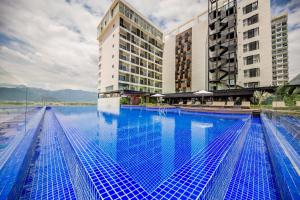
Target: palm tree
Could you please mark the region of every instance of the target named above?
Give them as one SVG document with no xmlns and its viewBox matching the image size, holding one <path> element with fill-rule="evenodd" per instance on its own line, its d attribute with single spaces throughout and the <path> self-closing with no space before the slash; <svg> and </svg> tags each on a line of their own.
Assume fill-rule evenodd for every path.
<svg viewBox="0 0 300 200">
<path fill-rule="evenodd" d="M 260 107 L 263 101 L 264 101 L 271 96 L 271 94 L 267 92 L 259 91 L 255 91 L 253 95 L 254 97 L 257 101 L 259 105 Z"/>
</svg>

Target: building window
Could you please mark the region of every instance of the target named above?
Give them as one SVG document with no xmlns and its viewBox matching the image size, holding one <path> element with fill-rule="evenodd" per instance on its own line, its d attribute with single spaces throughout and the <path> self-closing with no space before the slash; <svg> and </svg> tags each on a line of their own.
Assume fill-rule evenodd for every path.
<svg viewBox="0 0 300 200">
<path fill-rule="evenodd" d="M 105 88 L 106 92 L 114 91 L 113 90 L 113 85 L 109 86 L 108 86 Z"/>
<path fill-rule="evenodd" d="M 251 78 L 255 77 L 259 77 L 260 76 L 260 72 L 259 68 L 254 68 L 252 69 L 244 70 L 244 77 L 246 78 L 247 77 Z"/>
<path fill-rule="evenodd" d="M 251 42 L 247 44 L 243 45 L 243 51 L 246 52 L 255 50 L 259 49 L 259 41 L 253 41 L 255 42 Z"/>
<path fill-rule="evenodd" d="M 257 10 L 258 6 L 258 2 L 256 2 L 258 1 L 254 2 L 248 5 L 243 8 L 243 14 L 247 14 L 255 10 Z"/>
<path fill-rule="evenodd" d="M 259 35 L 259 28 L 257 27 L 258 28 L 251 29 L 243 33 L 243 39 L 249 39 Z"/>
<path fill-rule="evenodd" d="M 112 75 L 112 78 L 114 78 L 114 75 Z"/>
<path fill-rule="evenodd" d="M 114 68 L 114 65 L 112 65 L 112 68 Z"/>
<path fill-rule="evenodd" d="M 244 87 L 248 88 L 252 88 L 259 87 L 260 83 L 258 82 L 251 82 L 247 83 L 244 83 Z"/>
<path fill-rule="evenodd" d="M 259 18 L 258 19 L 258 14 L 257 14 L 255 15 L 254 15 L 248 18 L 243 20 L 243 25 L 245 26 L 249 25 L 247 26 L 254 24 L 258 22 Z"/>
<path fill-rule="evenodd" d="M 258 53 L 257 55 L 253 55 L 245 57 L 244 58 L 244 65 L 249 65 L 257 63 L 261 62 L 260 61 L 260 57 Z"/>
<path fill-rule="evenodd" d="M 114 58 L 114 55 L 112 55 L 112 58 Z"/>
</svg>

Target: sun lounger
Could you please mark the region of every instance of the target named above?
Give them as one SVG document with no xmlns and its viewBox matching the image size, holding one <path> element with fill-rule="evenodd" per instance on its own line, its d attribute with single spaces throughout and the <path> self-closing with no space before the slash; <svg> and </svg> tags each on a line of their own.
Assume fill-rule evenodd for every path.
<svg viewBox="0 0 300 200">
<path fill-rule="evenodd" d="M 226 107 L 234 107 L 234 102 L 232 101 L 228 101 L 226 105 Z"/>
<path fill-rule="evenodd" d="M 225 107 L 225 102 L 223 101 L 214 101 L 211 106 L 214 107 Z"/>
<path fill-rule="evenodd" d="M 272 107 L 275 108 L 282 108 L 286 107 L 285 103 L 283 102 L 285 101 L 273 101 L 272 103 Z"/>
<path fill-rule="evenodd" d="M 300 101 L 296 101 L 296 106 L 299 107 L 300 107 Z"/>
<path fill-rule="evenodd" d="M 196 105 L 201 105 L 199 101 L 197 101 L 193 104 Z"/>
<path fill-rule="evenodd" d="M 192 101 L 188 101 L 186 105 L 192 105 Z"/>
<path fill-rule="evenodd" d="M 242 101 L 241 106 L 241 108 L 250 108 L 250 102 L 248 101 Z"/>
</svg>

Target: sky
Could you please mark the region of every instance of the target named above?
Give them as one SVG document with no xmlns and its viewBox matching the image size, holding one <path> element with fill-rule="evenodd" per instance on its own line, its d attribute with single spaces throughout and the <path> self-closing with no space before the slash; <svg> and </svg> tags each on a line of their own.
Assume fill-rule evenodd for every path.
<svg viewBox="0 0 300 200">
<path fill-rule="evenodd" d="M 103 15 L 111 3 L 110 0 L 29 0 L 0 0 L 0 83 L 15 84 L 19 84 L 53 90 L 62 89 L 80 89 L 90 91 L 96 91 L 97 83 L 98 45 L 96 38 L 97 31 L 96 28 Z M 173 28 L 207 9 L 207 0 L 126 0 L 132 5 L 151 20 L 155 24 L 164 31 L 169 30 Z M 300 71 L 300 0 L 271 0 L 272 14 L 275 15 L 285 11 L 289 13 L 289 56 L 290 78 L 295 77 Z"/>
</svg>

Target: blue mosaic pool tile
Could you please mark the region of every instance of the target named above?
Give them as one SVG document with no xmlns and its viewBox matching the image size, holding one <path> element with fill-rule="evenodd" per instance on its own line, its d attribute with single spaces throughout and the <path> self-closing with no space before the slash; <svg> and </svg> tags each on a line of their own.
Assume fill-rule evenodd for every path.
<svg viewBox="0 0 300 200">
<path fill-rule="evenodd" d="M 263 128 L 260 119 L 256 117 L 252 119 L 251 126 L 247 135 L 245 143 L 240 157 L 235 169 L 233 177 L 231 181 L 227 192 L 225 198 L 229 200 L 242 199 L 246 200 L 248 199 L 273 200 L 280 199 L 279 189 L 276 184 L 275 180 L 275 176 L 273 171 L 269 157 L 267 147 L 264 138 Z"/>
<path fill-rule="evenodd" d="M 42 120 L 44 115 L 45 109 L 43 108 L 34 115 L 28 124 L 26 133 L 24 137 L 20 142 L 14 151 L 1 169 L 0 172 L 0 199 L 6 199 L 8 198 L 13 199 L 18 196 L 19 196 L 21 191 L 23 182 L 26 177 L 26 173 L 28 172 L 29 166 L 34 149 L 34 144 L 39 131 L 40 124 Z"/>
<path fill-rule="evenodd" d="M 189 199 L 204 198 L 200 195 L 205 195 L 207 190 L 211 189 L 212 185 L 211 181 L 212 177 L 218 168 L 228 149 L 239 135 L 239 131 L 246 123 L 242 121 L 239 121 L 232 126 L 229 130 L 210 144 L 204 150 L 200 152 L 184 165 L 169 178 L 163 182 L 160 186 L 151 193 L 151 196 L 157 199 Z"/>
<path fill-rule="evenodd" d="M 266 141 L 276 176 L 277 183 L 278 183 L 281 195 L 285 199 L 300 199 L 300 190 L 299 161 L 300 159 L 299 154 L 297 154 L 293 146 L 290 145 L 289 137 L 284 137 L 285 133 L 281 130 L 276 127 L 277 121 L 272 121 L 272 112 L 270 117 L 269 115 L 271 113 L 264 113 L 260 115 L 264 126 L 265 134 Z"/>
<path fill-rule="evenodd" d="M 97 199 L 101 198 L 106 199 L 141 199 L 147 196 L 148 194 L 145 190 L 130 177 L 126 171 L 125 171 L 116 163 L 99 148 L 95 142 L 89 140 L 79 133 L 78 129 L 67 127 L 61 124 L 63 129 L 75 152 L 83 166 L 84 172 L 89 177 L 91 182 L 90 189 L 93 190 L 94 198 Z"/>
<path fill-rule="evenodd" d="M 217 115 L 224 118 L 217 118 L 210 113 L 206 114 L 190 112 L 184 113 L 180 116 L 175 112 L 166 111 L 165 115 L 158 115 L 157 109 L 151 109 L 151 111 L 134 108 L 131 111 L 130 108 L 125 108 L 121 114 L 121 120 L 115 116 L 111 117 L 107 115 L 103 116 L 108 121 L 112 121 L 119 128 L 114 132 L 106 130 L 107 125 L 99 122 L 99 130 L 100 140 L 98 137 L 100 147 L 113 157 L 117 163 L 125 169 L 146 191 L 151 192 L 163 181 L 171 175 L 177 170 L 193 156 L 204 148 L 217 137 L 223 134 L 232 124 L 241 119 L 231 115 L 222 114 Z M 101 138 L 106 141 L 110 138 L 110 146 L 102 145 Z M 247 115 L 242 116 L 244 119 Z M 199 137 L 201 135 L 204 137 Z"/>
<path fill-rule="evenodd" d="M 22 194 L 21 199 L 76 199 L 75 193 L 71 181 L 68 169 L 66 163 L 65 159 L 62 152 L 60 143 L 58 140 L 58 135 L 61 130 L 54 126 L 53 121 L 54 117 L 52 111 L 46 111 L 43 122 L 42 126 L 42 130 L 39 137 L 37 141 L 34 158 L 32 159 L 31 168 L 27 177 L 24 185 Z"/>
</svg>

